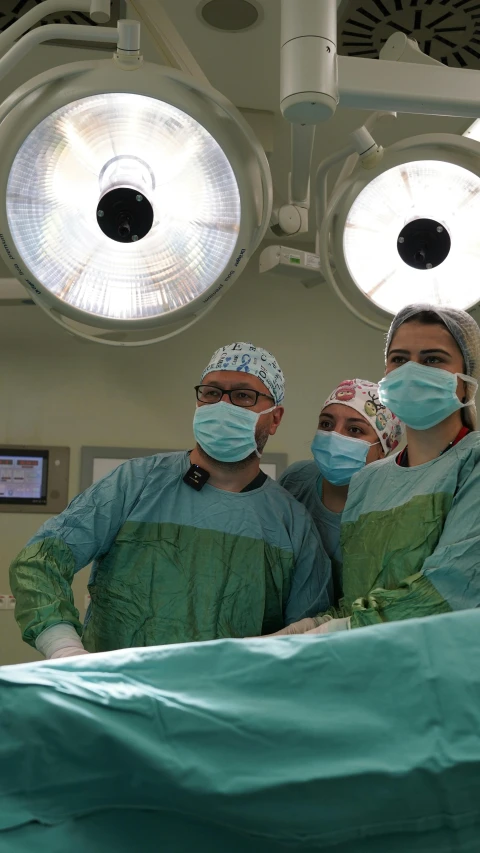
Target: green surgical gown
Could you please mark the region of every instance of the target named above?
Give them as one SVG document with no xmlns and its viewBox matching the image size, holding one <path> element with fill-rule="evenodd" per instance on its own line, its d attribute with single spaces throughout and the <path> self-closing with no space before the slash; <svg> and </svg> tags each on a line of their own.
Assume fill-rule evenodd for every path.
<svg viewBox="0 0 480 853">
<path fill-rule="evenodd" d="M 333 616 L 351 616 L 351 628 L 385 622 L 480 607 L 480 431 L 471 433 L 441 456 L 423 465 L 406 468 L 397 465 L 394 457 L 369 465 L 352 479 L 342 521 L 341 541 L 343 557 L 343 582 L 344 596 L 338 608 L 328 611 Z"/>
<path fill-rule="evenodd" d="M 252 492 L 232 493 L 207 485 L 198 493 L 182 481 L 190 463 L 186 452 L 130 460 L 76 498 L 62 514 L 46 523 L 11 565 L 11 589 L 16 598 L 16 617 L 26 642 L 33 645 L 42 631 L 61 622 L 71 623 L 82 637 L 86 649 L 91 651 L 255 635 L 276 631 L 284 625 L 331 605 L 331 567 L 309 514 L 271 478 Z M 82 629 L 70 587 L 75 573 L 93 561 L 89 587 L 91 603 Z"/>
</svg>

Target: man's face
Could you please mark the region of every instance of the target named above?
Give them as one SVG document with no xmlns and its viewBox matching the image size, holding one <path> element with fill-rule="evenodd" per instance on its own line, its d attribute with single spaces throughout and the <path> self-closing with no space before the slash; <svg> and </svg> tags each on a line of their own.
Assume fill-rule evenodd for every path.
<svg viewBox="0 0 480 853">
<path fill-rule="evenodd" d="M 259 378 L 248 373 L 233 371 L 215 371 L 206 375 L 201 384 L 204 388 L 203 396 L 206 402 L 197 402 L 197 406 L 212 405 L 218 404 L 207 402 L 209 397 L 217 402 L 222 401 L 237 408 L 226 392 L 232 392 L 233 399 L 243 408 L 247 408 L 253 412 L 260 413 L 275 406 L 275 401 L 269 390 Z M 269 437 L 275 434 L 282 419 L 284 411 L 283 406 L 277 406 L 274 410 L 260 417 L 256 427 L 256 439 L 258 448 L 261 453 Z M 258 396 L 255 405 L 244 406 L 245 402 L 250 402 L 255 396 L 247 392 L 257 392 Z M 224 393 L 219 398 L 219 391 Z"/>
</svg>

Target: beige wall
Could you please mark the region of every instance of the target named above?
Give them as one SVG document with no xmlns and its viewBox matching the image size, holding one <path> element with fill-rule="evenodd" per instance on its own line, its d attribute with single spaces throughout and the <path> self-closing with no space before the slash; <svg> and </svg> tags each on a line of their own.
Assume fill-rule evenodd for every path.
<svg viewBox="0 0 480 853">
<path fill-rule="evenodd" d="M 86 344 L 64 333 L 36 307 L 0 308 L 0 343 L 3 366 L 1 382 L 0 443 L 68 445 L 71 449 L 70 497 L 78 492 L 81 445 L 90 445 L 180 448 L 192 446 L 193 387 L 213 349 L 229 341 L 247 339 L 273 350 L 287 377 L 286 415 L 277 436 L 269 443 L 268 450 L 288 453 L 290 462 L 307 457 L 320 404 L 337 382 L 352 375 L 377 380 L 382 372 L 382 334 L 366 327 L 349 314 L 325 286 L 307 290 L 295 282 L 276 277 L 260 277 L 254 260 L 243 276 L 209 316 L 183 335 L 154 347 L 125 349 Z M 0 514 L 0 593 L 8 592 L 8 567 L 11 560 L 46 517 L 37 515 Z M 0 610 L 0 664 L 22 662 L 39 656 L 21 641 L 12 613 Z M 76 599 L 82 616 L 88 571 L 79 573 L 75 582 Z"/>
</svg>

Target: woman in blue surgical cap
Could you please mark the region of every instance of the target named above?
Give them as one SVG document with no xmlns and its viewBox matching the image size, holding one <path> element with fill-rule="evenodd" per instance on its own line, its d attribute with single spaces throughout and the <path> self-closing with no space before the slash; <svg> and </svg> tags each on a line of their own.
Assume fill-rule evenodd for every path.
<svg viewBox="0 0 480 853">
<path fill-rule="evenodd" d="M 332 562 L 336 602 L 340 598 L 342 563 L 340 544 L 340 530 L 342 514 L 346 501 L 351 478 L 367 464 L 383 458 L 398 447 L 403 435 L 403 425 L 379 399 L 378 385 L 362 379 L 349 379 L 343 381 L 328 397 L 323 406 L 319 418 L 318 429 L 311 446 L 314 461 L 309 460 L 292 464 L 280 478 L 280 483 L 308 509 L 320 534 L 325 549 Z"/>
<path fill-rule="evenodd" d="M 393 458 L 370 466 L 353 478 L 342 520 L 343 598 L 338 607 L 291 627 L 284 633 L 302 633 L 312 627 L 317 634 L 480 607 L 480 434 L 477 429 L 475 396 L 480 376 L 480 329 L 472 317 L 464 311 L 418 304 L 406 307 L 394 319 L 388 335 L 385 355 L 387 372 L 379 387 L 380 400 L 406 423 L 407 447 Z"/>
</svg>

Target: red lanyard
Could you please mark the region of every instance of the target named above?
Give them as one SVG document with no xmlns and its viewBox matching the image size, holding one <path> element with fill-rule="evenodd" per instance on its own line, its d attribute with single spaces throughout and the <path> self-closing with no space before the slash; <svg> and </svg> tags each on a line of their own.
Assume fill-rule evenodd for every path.
<svg viewBox="0 0 480 853">
<path fill-rule="evenodd" d="M 461 441 L 464 437 L 470 433 L 470 428 L 463 426 L 454 440 L 443 450 L 441 456 Z M 399 453 L 396 459 L 396 464 L 402 467 L 408 467 L 408 445 Z"/>
</svg>

